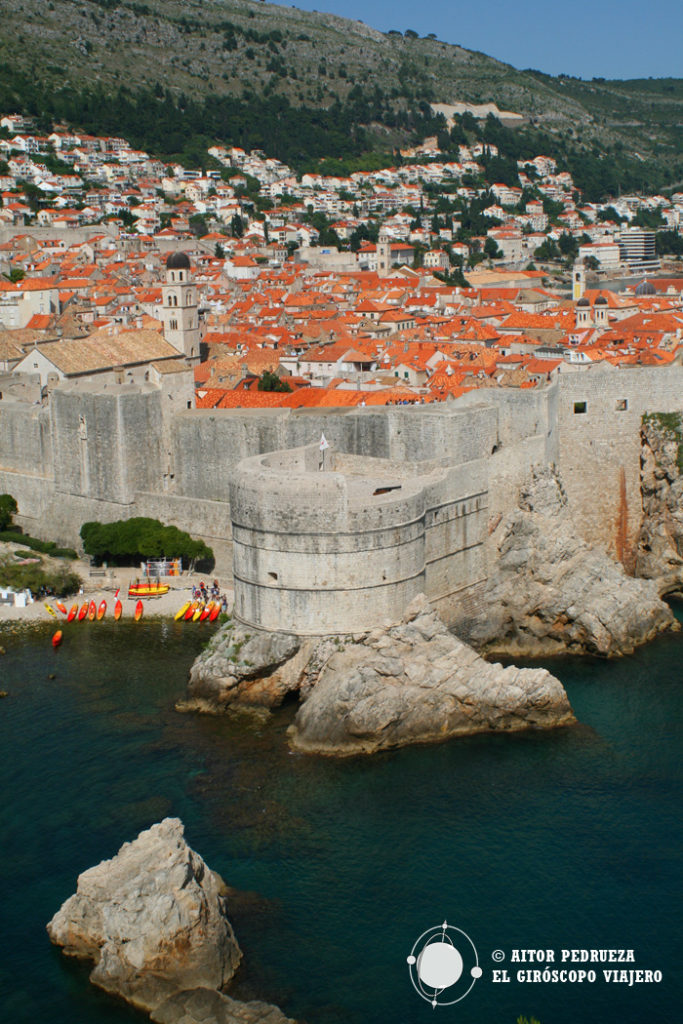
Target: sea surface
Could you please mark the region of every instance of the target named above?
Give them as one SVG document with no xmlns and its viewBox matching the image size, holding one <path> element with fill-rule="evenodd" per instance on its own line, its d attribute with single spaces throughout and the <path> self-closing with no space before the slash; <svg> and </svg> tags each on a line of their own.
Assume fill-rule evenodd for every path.
<svg viewBox="0 0 683 1024">
<path fill-rule="evenodd" d="M 290 754 L 284 737 L 295 707 L 284 707 L 265 722 L 178 714 L 172 706 L 183 695 L 190 664 L 209 635 L 203 627 L 149 621 L 136 624 L 87 623 L 68 628 L 62 648 L 52 651 L 49 626 L 0 628 L 0 689 L 10 692 L 0 703 L 1 794 L 0 809 L 0 1023 L 5 1024 L 120 1024 L 147 1019 L 90 986 L 84 966 L 66 960 L 48 941 L 44 925 L 76 887 L 77 876 L 166 815 L 182 817 L 189 842 L 236 891 L 230 913 L 245 957 L 233 995 L 270 1000 L 307 1024 L 408 1024 L 431 1021 L 465 1024 L 514 1024 L 520 1013 L 546 1024 L 677 1024 L 681 1019 L 681 736 L 683 633 L 662 639 L 622 661 L 558 659 L 547 664 L 567 688 L 580 725 L 556 731 L 471 738 L 339 761 Z M 421 933 L 445 921 L 471 936 L 484 974 L 458 1005 L 433 1009 L 411 986 L 406 958 Z M 515 970 L 538 965 L 511 963 L 512 949 L 560 949 L 633 948 L 636 963 L 597 966 L 661 970 L 660 984 L 606 984 L 518 983 Z M 510 970 L 510 983 L 492 983 L 493 967 Z M 506 960 L 491 961 L 498 949 Z"/>
</svg>

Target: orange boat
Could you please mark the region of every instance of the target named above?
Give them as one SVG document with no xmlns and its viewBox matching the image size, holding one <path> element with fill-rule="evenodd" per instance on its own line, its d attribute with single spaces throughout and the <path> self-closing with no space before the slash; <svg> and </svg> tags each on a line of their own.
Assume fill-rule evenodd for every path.
<svg viewBox="0 0 683 1024">
<path fill-rule="evenodd" d="M 142 601 L 138 599 L 135 609 L 134 617 L 135 621 L 139 621 L 143 614 L 144 607 Z"/>
<path fill-rule="evenodd" d="M 209 621 L 213 623 L 218 616 L 220 612 L 220 605 L 217 601 L 210 613 Z"/>
<path fill-rule="evenodd" d="M 71 607 L 68 613 L 67 617 L 67 621 L 69 622 L 73 621 L 76 617 L 78 613 L 78 603 L 74 603 Z"/>
<path fill-rule="evenodd" d="M 62 614 L 67 615 L 67 610 L 64 604 L 60 602 L 56 602 L 56 606 L 57 608 Z"/>
<path fill-rule="evenodd" d="M 89 606 L 87 601 L 83 603 L 78 614 L 78 621 L 84 620 L 88 613 Z"/>
<path fill-rule="evenodd" d="M 128 598 L 145 598 L 161 596 L 169 592 L 171 585 L 161 583 L 157 580 L 134 583 L 129 585 Z"/>
<path fill-rule="evenodd" d="M 117 599 L 115 604 L 114 615 L 115 620 L 117 621 L 121 618 L 123 606 L 121 600 Z"/>
<path fill-rule="evenodd" d="M 202 611 L 198 621 L 203 622 L 209 617 L 212 610 L 213 610 L 214 602 L 209 602 Z"/>
<path fill-rule="evenodd" d="M 101 602 L 97 611 L 97 617 L 98 621 L 102 619 L 106 612 L 107 606 L 107 602 L 103 599 Z"/>
<path fill-rule="evenodd" d="M 188 621 L 192 619 L 196 611 L 198 606 L 196 601 L 191 603 L 184 616 L 185 621 Z"/>
<path fill-rule="evenodd" d="M 62 631 L 58 629 L 55 633 L 52 638 L 52 644 L 55 649 L 61 644 L 63 636 Z"/>
<path fill-rule="evenodd" d="M 91 600 L 88 610 L 88 617 L 89 621 L 94 621 L 96 617 L 97 613 L 97 607 L 94 601 L 95 600 Z"/>
</svg>

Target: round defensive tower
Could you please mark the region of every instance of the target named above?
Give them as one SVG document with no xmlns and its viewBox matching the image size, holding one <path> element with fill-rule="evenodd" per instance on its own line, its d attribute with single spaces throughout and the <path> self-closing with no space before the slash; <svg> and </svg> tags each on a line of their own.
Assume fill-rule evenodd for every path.
<svg viewBox="0 0 683 1024">
<path fill-rule="evenodd" d="M 234 613 L 238 620 L 257 627 L 308 636 L 362 631 L 400 619 L 411 600 L 422 591 L 438 600 L 469 578 L 486 528 L 486 496 L 455 498 L 453 470 L 428 464 L 419 465 L 326 452 L 326 466 L 316 445 L 247 458 L 238 464 L 230 479 L 230 501 L 233 535 Z"/>
</svg>

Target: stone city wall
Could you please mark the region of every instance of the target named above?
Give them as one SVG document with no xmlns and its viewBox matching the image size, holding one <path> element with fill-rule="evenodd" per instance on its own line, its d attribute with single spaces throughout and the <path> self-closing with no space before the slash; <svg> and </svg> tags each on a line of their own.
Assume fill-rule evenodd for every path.
<svg viewBox="0 0 683 1024">
<path fill-rule="evenodd" d="M 628 571 L 633 568 L 634 546 L 642 518 L 642 505 L 640 485 L 641 435 L 642 418 L 645 413 L 683 411 L 683 366 L 616 368 L 602 363 L 591 370 L 565 374 L 560 380 L 558 420 L 560 431 L 559 465 L 578 533 L 622 562 Z"/>
<path fill-rule="evenodd" d="M 315 445 L 323 432 L 338 459 L 345 455 L 387 460 L 386 471 L 406 462 L 423 463 L 422 474 L 439 465 L 454 469 L 483 460 L 486 480 L 471 490 L 454 485 L 454 510 L 461 496 L 484 495 L 490 528 L 515 505 L 518 488 L 534 464 L 559 464 L 579 533 L 631 565 L 632 546 L 640 524 L 640 427 L 644 412 L 683 411 L 683 367 L 615 369 L 603 364 L 585 370 L 563 373 L 555 383 L 534 390 L 494 389 L 470 393 L 455 402 L 435 405 L 334 410 L 290 410 L 182 411 L 171 416 L 163 408 L 160 392 L 151 385 L 101 389 L 56 387 L 46 406 L 13 398 L 6 390 L 0 403 L 0 492 L 11 492 L 20 504 L 18 522 L 33 534 L 66 544 L 77 545 L 80 525 L 88 519 L 110 520 L 137 515 L 154 516 L 204 538 L 215 550 L 220 572 L 229 571 L 231 559 L 230 479 L 241 460 L 263 453 Z M 454 538 L 460 514 L 452 510 L 448 523 L 426 525 L 426 566 L 433 565 L 431 591 L 447 593 L 452 578 L 474 588 L 493 552 L 462 555 L 457 568 L 445 560 L 439 570 L 439 549 L 468 550 L 467 538 Z"/>
</svg>

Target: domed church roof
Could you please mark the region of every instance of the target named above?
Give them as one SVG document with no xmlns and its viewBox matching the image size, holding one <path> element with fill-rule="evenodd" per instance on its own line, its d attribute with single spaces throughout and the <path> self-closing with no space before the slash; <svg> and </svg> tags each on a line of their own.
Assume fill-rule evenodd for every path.
<svg viewBox="0 0 683 1024">
<path fill-rule="evenodd" d="M 180 251 L 178 252 L 172 252 L 168 257 L 166 263 L 166 269 L 171 270 L 190 269 L 191 266 L 189 258 L 185 252 Z"/>
</svg>

